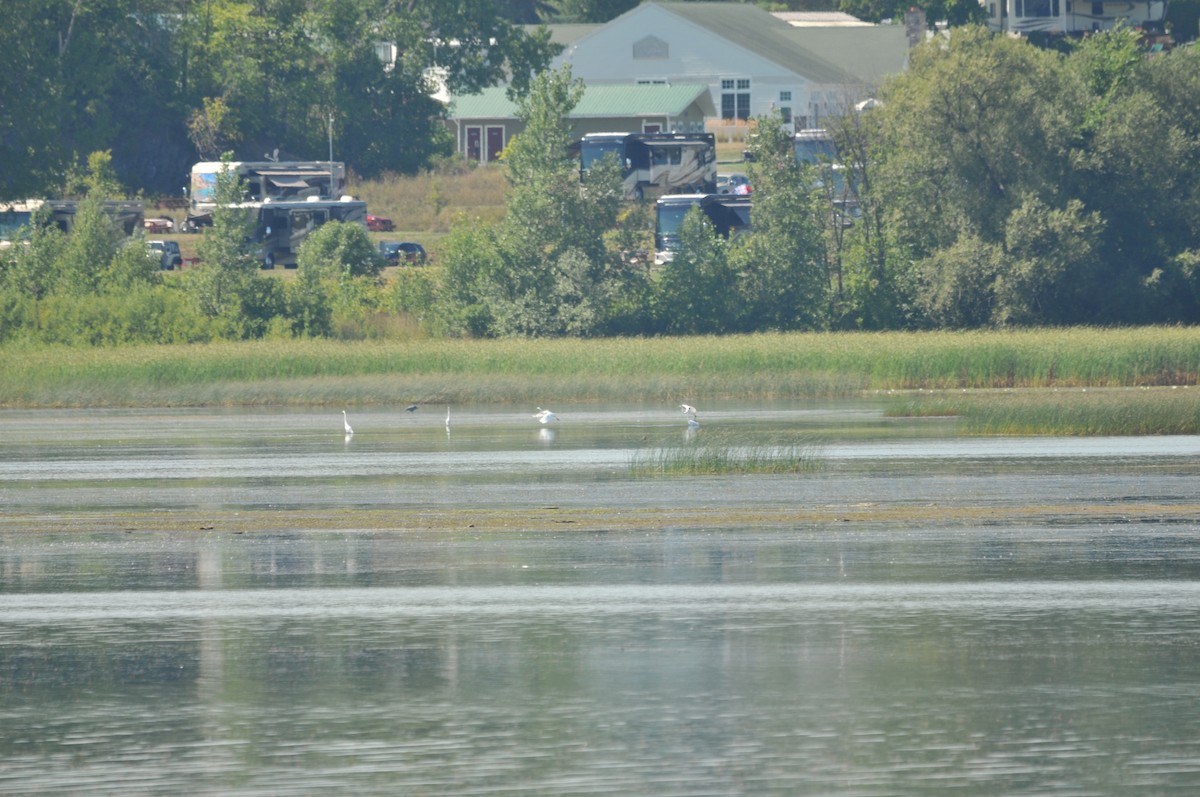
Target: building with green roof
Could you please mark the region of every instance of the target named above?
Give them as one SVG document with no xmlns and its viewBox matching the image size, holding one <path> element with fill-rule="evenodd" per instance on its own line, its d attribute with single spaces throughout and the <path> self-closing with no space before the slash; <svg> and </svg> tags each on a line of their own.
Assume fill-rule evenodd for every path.
<svg viewBox="0 0 1200 797">
<path fill-rule="evenodd" d="M 702 84 L 662 84 L 610 84 L 587 86 L 579 103 L 569 116 L 576 138 L 592 132 L 660 132 L 674 131 L 699 132 L 704 130 L 706 120 L 714 116 L 715 112 L 708 87 Z M 494 87 L 475 95 L 456 96 L 450 104 L 449 118 L 456 135 L 458 151 L 470 160 L 495 160 L 511 138 L 523 129 L 523 124 L 516 116 L 516 104 L 508 98 L 504 87 Z"/>
</svg>

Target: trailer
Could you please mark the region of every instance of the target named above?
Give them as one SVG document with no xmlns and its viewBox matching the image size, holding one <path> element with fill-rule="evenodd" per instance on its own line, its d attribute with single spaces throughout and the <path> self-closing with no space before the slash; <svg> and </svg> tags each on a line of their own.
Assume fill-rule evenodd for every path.
<svg viewBox="0 0 1200 797">
<path fill-rule="evenodd" d="M 581 180 L 585 178 L 591 167 L 606 157 L 614 158 L 622 168 L 623 190 L 626 199 L 639 200 L 677 193 L 713 193 L 716 189 L 716 157 L 715 136 L 710 133 L 591 133 L 584 136 L 579 143 Z"/>
<path fill-rule="evenodd" d="M 661 197 L 656 201 L 655 214 L 655 246 L 654 261 L 656 265 L 663 265 L 672 260 L 679 247 L 679 231 L 687 214 L 695 207 L 699 207 L 709 220 L 717 234 L 727 238 L 734 237 L 751 228 L 751 200 L 749 196 L 724 194 L 679 194 Z"/>
</svg>

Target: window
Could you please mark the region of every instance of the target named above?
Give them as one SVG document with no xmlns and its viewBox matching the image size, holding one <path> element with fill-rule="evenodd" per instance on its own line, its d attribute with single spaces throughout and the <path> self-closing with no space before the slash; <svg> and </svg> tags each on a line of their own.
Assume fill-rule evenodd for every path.
<svg viewBox="0 0 1200 797">
<path fill-rule="evenodd" d="M 721 114 L 723 119 L 733 119 L 748 120 L 750 116 L 750 105 L 751 97 L 750 90 L 751 80 L 746 78 L 739 79 L 721 79 Z"/>
<path fill-rule="evenodd" d="M 783 124 L 791 124 L 792 120 L 792 114 L 790 106 L 781 106 L 780 109 Z"/>
<path fill-rule="evenodd" d="M 779 99 L 780 103 L 790 103 L 792 99 L 792 91 L 779 91 Z"/>
<path fill-rule="evenodd" d="M 1059 0 L 1017 0 L 1016 15 L 1020 17 L 1055 17 L 1059 16 Z"/>
</svg>

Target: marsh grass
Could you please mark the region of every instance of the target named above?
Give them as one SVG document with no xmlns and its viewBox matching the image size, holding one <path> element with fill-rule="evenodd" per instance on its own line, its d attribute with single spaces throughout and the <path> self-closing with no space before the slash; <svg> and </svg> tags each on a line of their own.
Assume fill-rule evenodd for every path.
<svg viewBox="0 0 1200 797">
<path fill-rule="evenodd" d="M 700 427 L 688 442 L 639 450 L 630 459 L 630 474 L 641 477 L 687 475 L 780 474 L 811 472 L 820 468 L 819 442 L 811 436 L 797 435 L 760 441 L 746 440 L 736 429 L 708 430 Z"/>
<path fill-rule="evenodd" d="M 1091 329 L 950 333 L 802 333 L 638 339 L 471 340 L 433 339 L 390 341 L 269 340 L 198 345 L 85 348 L 8 346 L 0 348 L 0 406 L 165 406 L 384 403 L 397 401 L 525 402 L 553 395 L 560 401 L 673 401 L 681 397 L 783 399 L 855 396 L 870 390 L 1194 386 L 1200 374 L 1200 329 L 1143 328 L 1114 330 Z"/>
<path fill-rule="evenodd" d="M 1147 388 L 1022 390 L 906 397 L 884 412 L 893 417 L 956 416 L 960 433 L 984 435 L 1070 435 L 1074 436 L 1200 434 L 1200 390 L 1186 387 L 1176 388 Z"/>
<path fill-rule="evenodd" d="M 391 218 L 397 226 L 396 232 L 387 234 L 389 238 L 432 233 L 445 234 L 459 217 L 491 223 L 504 216 L 507 184 L 502 167 L 494 165 L 471 168 L 443 168 L 411 176 L 387 175 L 375 180 L 357 182 L 348 187 L 351 192 L 366 202 L 371 214 Z"/>
</svg>

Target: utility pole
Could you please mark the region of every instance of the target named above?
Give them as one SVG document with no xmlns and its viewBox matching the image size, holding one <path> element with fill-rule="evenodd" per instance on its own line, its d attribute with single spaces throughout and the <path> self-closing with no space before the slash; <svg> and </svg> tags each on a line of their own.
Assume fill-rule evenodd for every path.
<svg viewBox="0 0 1200 797">
<path fill-rule="evenodd" d="M 328 131 L 329 153 L 329 168 L 330 176 L 329 199 L 335 199 L 334 192 L 336 187 L 335 182 L 333 159 L 333 112 L 328 113 Z"/>
</svg>

